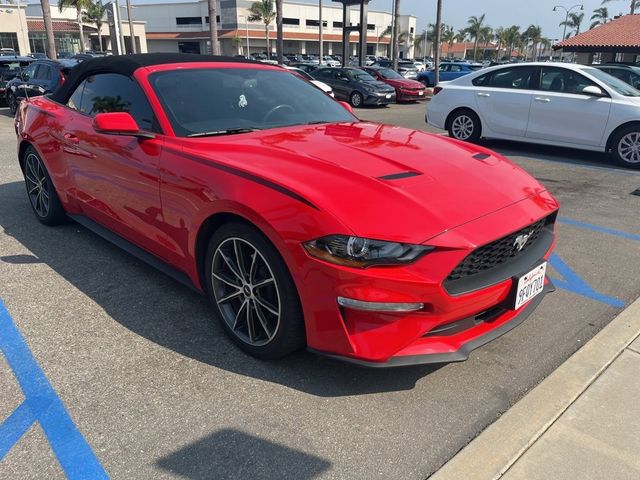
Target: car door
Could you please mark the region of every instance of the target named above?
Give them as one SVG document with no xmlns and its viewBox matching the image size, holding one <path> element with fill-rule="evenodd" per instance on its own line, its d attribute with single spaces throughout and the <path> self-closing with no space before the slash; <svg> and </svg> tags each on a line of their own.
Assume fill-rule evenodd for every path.
<svg viewBox="0 0 640 480">
<path fill-rule="evenodd" d="M 527 130 L 532 99 L 535 92 L 534 88 L 537 84 L 537 80 L 539 73 L 539 68 L 531 66 L 514 66 L 493 71 L 478 77 L 473 80 L 476 103 L 483 123 L 496 134 L 517 137 L 524 137 Z"/>
<path fill-rule="evenodd" d="M 352 82 L 349 79 L 345 71 L 341 69 L 335 69 L 334 73 L 334 82 L 332 86 L 334 86 L 334 91 L 337 97 L 343 100 L 348 100 L 353 90 Z"/>
<path fill-rule="evenodd" d="M 155 254 L 164 257 L 164 238 L 159 189 L 159 168 L 162 151 L 162 138 L 153 112 L 141 88 L 131 77 L 113 73 L 103 73 L 86 78 L 69 99 L 67 103 L 69 118 L 63 128 L 63 147 L 75 198 L 83 212 L 90 218 Z M 93 128 L 93 117 L 99 113 L 129 111 L 142 131 L 152 133 L 154 138 L 142 138 L 126 135 L 111 135 L 98 132 Z"/>
<path fill-rule="evenodd" d="M 534 95 L 532 100 L 526 136 L 532 139 L 593 146 L 601 146 L 611 107 L 611 99 L 601 87 L 577 71 L 562 67 L 552 67 L 542 66 L 541 71 L 541 79 L 539 89 Z M 594 86 L 599 88 L 607 95 L 601 97 L 584 94 L 583 89 L 588 86 Z"/>
</svg>

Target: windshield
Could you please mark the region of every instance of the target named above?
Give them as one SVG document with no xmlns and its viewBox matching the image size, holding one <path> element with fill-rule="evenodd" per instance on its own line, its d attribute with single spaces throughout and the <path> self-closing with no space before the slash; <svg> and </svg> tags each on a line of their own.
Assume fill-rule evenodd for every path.
<svg viewBox="0 0 640 480">
<path fill-rule="evenodd" d="M 366 72 L 361 70 L 346 70 L 346 74 L 349 79 L 354 81 L 363 82 L 372 82 L 377 80 Z"/>
<path fill-rule="evenodd" d="M 380 68 L 379 73 L 383 78 L 388 79 L 405 79 L 401 75 L 393 70 L 389 69 L 381 69 Z"/>
<path fill-rule="evenodd" d="M 585 71 L 618 93 L 625 96 L 632 97 L 640 97 L 640 92 L 631 86 L 619 79 L 603 71 L 590 67 L 585 69 Z"/>
<path fill-rule="evenodd" d="M 15 77 L 20 73 L 21 69 L 29 65 L 29 62 L 12 61 L 14 62 L 0 62 L 0 80 L 6 81 L 11 79 Z"/>
<path fill-rule="evenodd" d="M 171 123 L 177 136 L 217 135 L 236 133 L 249 130 L 277 128 L 282 126 L 355 121 L 355 117 L 344 109 L 340 104 L 309 83 L 287 72 L 252 68 L 199 68 L 175 70 L 156 73 L 150 76 L 151 83 Z"/>
</svg>

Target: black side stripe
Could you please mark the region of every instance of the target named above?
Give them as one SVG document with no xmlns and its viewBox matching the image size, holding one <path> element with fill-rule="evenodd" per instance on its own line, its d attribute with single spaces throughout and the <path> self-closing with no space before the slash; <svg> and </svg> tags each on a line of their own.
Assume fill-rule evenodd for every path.
<svg viewBox="0 0 640 480">
<path fill-rule="evenodd" d="M 377 178 L 384 180 L 395 180 L 399 179 L 412 177 L 422 175 L 422 174 L 418 172 L 414 172 L 409 171 L 405 172 L 404 172 L 386 175 Z"/>
<path fill-rule="evenodd" d="M 263 178 L 227 165 L 221 164 L 207 159 L 181 152 L 180 151 L 179 154 L 195 162 L 210 166 L 219 170 L 241 177 L 259 184 L 288 196 L 316 210 L 320 211 L 321 209 L 305 198 L 294 192 L 280 185 Z"/>
</svg>

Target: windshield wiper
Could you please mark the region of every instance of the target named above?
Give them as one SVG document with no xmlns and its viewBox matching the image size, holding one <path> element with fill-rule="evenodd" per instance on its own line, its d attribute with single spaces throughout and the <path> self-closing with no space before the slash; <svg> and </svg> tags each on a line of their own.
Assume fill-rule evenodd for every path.
<svg viewBox="0 0 640 480">
<path fill-rule="evenodd" d="M 239 127 L 235 128 L 231 128 L 223 130 L 203 132 L 200 132 L 187 135 L 189 137 L 199 137 L 212 136 L 229 135 L 236 134 L 247 133 L 255 131 L 260 130 L 260 128 L 252 127 Z"/>
</svg>

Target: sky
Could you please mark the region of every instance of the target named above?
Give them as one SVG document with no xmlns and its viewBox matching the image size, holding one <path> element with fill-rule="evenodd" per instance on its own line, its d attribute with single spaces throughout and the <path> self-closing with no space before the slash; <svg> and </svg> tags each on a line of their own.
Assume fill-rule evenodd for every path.
<svg viewBox="0 0 640 480">
<path fill-rule="evenodd" d="M 521 25 L 523 31 L 531 24 L 542 26 L 543 36 L 553 39 L 559 39 L 562 35 L 562 29 L 558 24 L 565 19 L 564 11 L 553 12 L 553 6 L 560 5 L 567 7 L 582 3 L 584 7 L 585 18 L 582 29 L 588 29 L 593 10 L 601 6 L 601 0 L 575 0 L 571 1 L 555 0 L 443 0 L 443 22 L 449 25 L 453 25 L 456 30 L 465 26 L 469 16 L 486 14 L 485 22 L 494 28 L 501 26 Z M 401 0 L 400 7 L 400 14 L 410 14 L 416 16 L 418 31 L 422 31 L 429 23 L 435 23 L 436 7 L 436 0 Z M 615 0 L 606 4 L 611 16 L 621 13 L 629 13 L 630 0 Z M 368 7 L 372 10 L 391 10 L 392 0 L 371 0 Z M 317 0 L 301 0 L 307 3 L 317 3 Z M 334 3 L 330 0 L 324 0 L 326 6 Z"/>
</svg>

